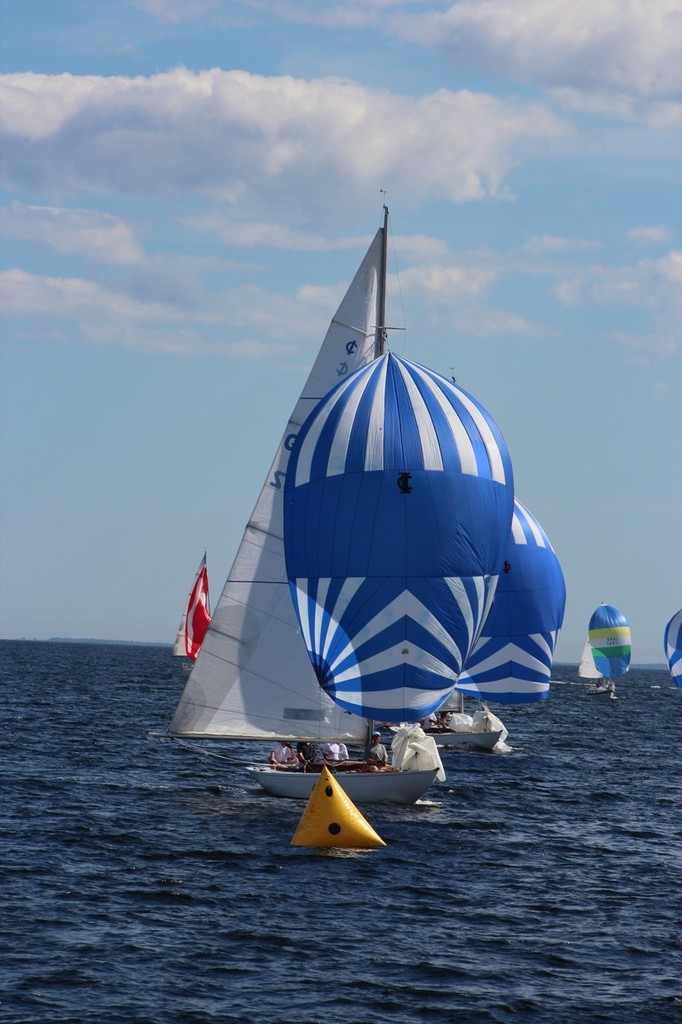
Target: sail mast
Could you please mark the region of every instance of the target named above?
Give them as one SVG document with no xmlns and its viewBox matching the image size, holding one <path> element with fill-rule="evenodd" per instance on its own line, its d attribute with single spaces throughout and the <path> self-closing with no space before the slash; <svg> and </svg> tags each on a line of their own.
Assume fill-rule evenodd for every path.
<svg viewBox="0 0 682 1024">
<path fill-rule="evenodd" d="M 384 221 L 382 231 L 382 242 L 377 304 L 378 318 L 376 329 L 375 354 L 377 358 L 384 354 L 386 335 L 386 288 L 387 266 L 388 219 L 389 215 L 388 207 L 384 204 Z"/>
<path fill-rule="evenodd" d="M 385 203 L 383 207 L 384 216 L 382 232 L 377 301 L 378 322 L 376 326 L 375 341 L 375 358 L 379 358 L 385 353 L 386 330 L 386 288 L 387 266 L 388 219 L 389 215 L 388 208 Z M 371 743 L 374 724 L 373 719 L 367 719 L 367 729 L 365 741 L 365 756 L 367 756 Z"/>
</svg>

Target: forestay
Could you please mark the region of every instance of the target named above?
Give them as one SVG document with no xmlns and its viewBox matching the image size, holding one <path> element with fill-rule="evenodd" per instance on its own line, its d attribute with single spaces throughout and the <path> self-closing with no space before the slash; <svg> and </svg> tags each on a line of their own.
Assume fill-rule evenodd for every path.
<svg viewBox="0 0 682 1024">
<path fill-rule="evenodd" d="M 319 688 L 303 643 L 289 593 L 283 547 L 283 484 L 294 438 L 313 406 L 337 383 L 376 356 L 380 297 L 378 283 L 384 257 L 384 231 L 379 229 L 347 293 L 331 323 L 315 363 L 289 421 L 243 537 L 202 646 L 169 729 L 172 735 L 251 738 L 292 737 L 315 740 L 340 738 L 351 739 L 364 735 L 365 723 L 342 711 Z"/>
<path fill-rule="evenodd" d="M 343 382 L 317 407 L 300 430 L 287 471 L 284 520 L 287 569 L 299 621 L 320 686 L 341 706 L 357 715 L 393 722 L 416 721 L 435 709 L 451 691 L 489 610 L 505 552 L 513 508 L 513 473 L 505 442 L 487 411 L 465 391 L 431 370 L 389 353 Z"/>
<path fill-rule="evenodd" d="M 552 662 L 565 611 L 566 587 L 559 561 L 546 534 L 537 520 L 521 502 L 515 499 L 513 520 L 503 571 L 500 576 L 491 610 L 476 644 L 457 683 L 456 690 L 468 696 L 509 704 L 531 703 L 545 699 L 549 691 Z"/>
</svg>

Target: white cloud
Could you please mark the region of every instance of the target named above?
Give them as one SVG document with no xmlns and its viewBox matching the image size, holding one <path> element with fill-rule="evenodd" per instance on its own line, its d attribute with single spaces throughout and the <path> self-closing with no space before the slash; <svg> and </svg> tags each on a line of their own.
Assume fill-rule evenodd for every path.
<svg viewBox="0 0 682 1024">
<path fill-rule="evenodd" d="M 63 254 L 80 253 L 89 258 L 107 263 L 129 263 L 141 259 L 142 252 L 129 225 L 113 215 L 89 210 L 25 205 L 15 201 L 8 207 L 0 208 L 0 230 L 5 237 L 34 242 L 47 246 Z"/>
<path fill-rule="evenodd" d="M 680 286 L 682 282 L 682 252 L 672 251 L 659 260 L 643 260 L 631 266 L 610 267 L 602 266 L 590 266 L 559 283 L 557 290 L 564 290 L 564 294 L 572 296 L 574 302 L 587 297 L 599 304 L 608 304 L 650 306 L 658 304 L 661 299 L 682 301 Z"/>
<path fill-rule="evenodd" d="M 410 296 L 410 307 L 419 309 L 423 304 L 423 316 L 434 325 L 444 325 L 447 331 L 461 335 L 482 338 L 498 336 L 546 336 L 551 332 L 547 327 L 532 322 L 521 313 L 496 307 L 493 294 L 497 285 L 503 285 L 506 275 L 518 273 L 518 259 L 487 250 L 468 251 L 457 263 L 449 253 L 437 263 L 424 259 L 402 271 L 399 278 L 400 295 Z M 389 285 L 390 290 L 397 291 L 397 286 Z"/>
<path fill-rule="evenodd" d="M 189 285 L 190 301 L 176 295 L 171 281 L 141 285 L 136 276 L 125 285 L 111 285 L 79 278 L 61 278 L 30 273 L 18 268 L 0 271 L 0 305 L 5 316 L 23 319 L 22 336 L 44 339 L 46 334 L 38 324 L 53 322 L 49 332 L 56 341 L 73 336 L 85 344 L 115 344 L 146 351 L 182 354 L 208 352 L 222 352 L 230 356 L 251 358 L 280 357 L 299 350 L 289 339 L 320 338 L 328 323 L 329 310 L 336 308 L 345 288 L 302 288 L 294 295 L 277 294 L 251 285 L 198 294 L 198 285 Z M 180 267 L 187 266 L 188 261 L 180 261 Z"/>
<path fill-rule="evenodd" d="M 455 302 L 463 295 L 472 295 L 479 296 L 485 293 L 497 278 L 499 274 L 494 270 L 479 266 L 459 266 L 439 264 L 432 264 L 409 268 L 400 275 L 400 284 L 404 291 L 413 290 L 419 294 L 440 295 L 446 299 L 448 303 Z"/>
<path fill-rule="evenodd" d="M 6 181 L 22 191 L 47 190 L 53 195 L 98 189 L 163 197 L 191 191 L 209 193 L 242 209 L 277 204 L 319 216 L 342 216 L 359 191 L 374 195 L 381 184 L 390 183 L 391 198 L 407 206 L 423 195 L 457 201 L 505 195 L 504 179 L 517 160 L 519 148 L 568 134 L 568 128 L 539 104 L 500 100 L 485 94 L 442 90 L 413 100 L 338 79 L 301 80 L 288 77 L 269 78 L 244 72 L 212 70 L 195 73 L 182 68 L 147 78 L 51 76 L 21 73 L 0 78 L 0 105 L 4 110 L 4 164 Z"/>
<path fill-rule="evenodd" d="M 555 253 L 562 253 L 588 250 L 596 247 L 597 243 L 591 240 L 579 239 L 547 235 L 531 237 L 526 243 L 524 247 L 531 255 L 536 256 Z"/>
<path fill-rule="evenodd" d="M 193 230 L 209 234 L 215 234 L 226 244 L 245 248 L 268 247 L 290 251 L 315 252 L 324 252 L 350 250 L 361 250 L 369 245 L 372 236 L 361 237 L 345 235 L 337 238 L 294 229 L 287 226 L 270 222 L 250 222 L 238 221 L 218 208 L 203 213 L 183 216 L 178 221 Z M 411 261 L 446 257 L 449 251 L 447 243 L 441 239 L 422 235 L 392 235 L 392 246 L 399 252 L 402 260 Z"/>
<path fill-rule="evenodd" d="M 643 260 L 633 266 L 616 268 L 593 268 L 593 276 L 591 281 L 586 283 L 588 292 L 596 303 L 603 304 L 650 306 L 666 305 L 676 300 L 676 304 L 682 308 L 682 293 L 679 288 L 682 283 L 682 252 L 672 252 L 657 260 Z"/>
<path fill-rule="evenodd" d="M 595 89 L 591 91 L 575 88 L 560 88 L 551 90 L 551 97 L 557 108 L 569 113 L 582 112 L 601 118 L 625 122 L 640 122 L 648 128 L 664 131 L 677 128 L 682 122 L 682 106 L 681 102 L 662 100 L 639 95 L 635 93 L 615 93 L 606 89 Z"/>
<path fill-rule="evenodd" d="M 682 97 L 682 3 L 678 0 L 501 0 L 458 0 L 447 11 L 406 16 L 405 32 L 440 51 L 457 64 L 477 67 L 486 72 L 550 88 L 571 90 L 575 102 L 594 93 L 602 97 L 627 97 L 650 101 L 679 102 Z"/>
<path fill-rule="evenodd" d="M 682 320 L 682 251 L 672 251 L 660 259 L 640 261 L 633 265 L 616 267 L 598 266 L 588 267 L 558 282 L 554 290 L 555 297 L 565 305 L 593 304 L 597 306 L 646 310 L 651 314 L 652 329 L 646 334 L 618 332 L 616 338 L 633 352 L 644 353 L 655 359 L 669 357 L 679 350 L 681 343 L 679 326 Z"/>
<path fill-rule="evenodd" d="M 360 248 L 369 245 L 370 237 L 362 238 L 348 236 L 338 239 L 294 229 L 284 225 L 271 222 L 253 222 L 237 221 L 217 208 L 204 213 L 184 216 L 179 219 L 184 226 L 203 233 L 216 234 L 225 244 L 247 248 L 253 248 L 265 246 L 292 251 L 314 251 L 319 252 Z"/>
<path fill-rule="evenodd" d="M 180 320 L 181 312 L 169 304 L 140 301 L 124 293 L 115 291 L 99 283 L 77 278 L 60 278 L 35 275 L 17 268 L 0 272 L 0 299 L 6 315 L 48 317 L 56 319 L 78 317 L 95 321 L 111 316 L 123 319 L 144 320 L 160 318 L 167 320 Z"/>
<path fill-rule="evenodd" d="M 670 229 L 663 225 L 654 225 L 650 226 L 640 226 L 632 228 L 628 233 L 628 238 L 638 246 L 654 245 L 666 243 L 670 241 L 671 235 Z"/>
<path fill-rule="evenodd" d="M 71 118 L 79 115 L 83 109 L 97 104 L 98 87 L 107 80 L 92 76 L 77 76 L 69 74 L 44 75 L 25 72 L 0 76 L 0 131 L 10 139 L 42 139 L 55 133 Z"/>
<path fill-rule="evenodd" d="M 653 333 L 645 335 L 627 334 L 618 331 L 615 336 L 617 341 L 625 348 L 632 353 L 645 361 L 670 359 L 675 355 L 680 346 L 679 337 L 665 333 Z M 665 389 L 658 384 L 654 390 L 660 391 Z"/>
<path fill-rule="evenodd" d="M 163 21 L 175 22 L 196 20 L 220 7 L 221 0 L 126 0 L 128 5 L 139 9 Z"/>
</svg>

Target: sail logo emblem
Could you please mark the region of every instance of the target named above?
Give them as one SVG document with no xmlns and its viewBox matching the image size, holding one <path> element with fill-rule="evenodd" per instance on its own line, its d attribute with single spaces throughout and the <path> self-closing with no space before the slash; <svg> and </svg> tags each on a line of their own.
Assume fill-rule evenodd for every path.
<svg viewBox="0 0 682 1024">
<path fill-rule="evenodd" d="M 412 492 L 412 488 L 409 482 L 411 478 L 411 474 L 408 472 L 401 472 L 397 479 L 397 484 L 401 494 L 407 494 Z"/>
</svg>

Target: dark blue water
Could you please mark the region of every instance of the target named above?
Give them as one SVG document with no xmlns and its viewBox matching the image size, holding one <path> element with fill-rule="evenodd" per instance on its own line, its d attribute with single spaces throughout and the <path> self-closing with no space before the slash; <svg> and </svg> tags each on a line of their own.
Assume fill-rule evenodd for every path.
<svg viewBox="0 0 682 1024">
<path fill-rule="evenodd" d="M 5 1024 L 105 1022 L 109 1024 L 209 1024 L 213 1022 L 376 1024 L 383 1022 L 513 1022 L 517 1024 L 663 1024 L 682 1021 L 681 790 L 679 771 L 682 695 L 665 672 L 634 670 L 620 685 L 618 701 L 586 696 L 581 685 L 554 685 L 549 699 L 536 707 L 503 710 L 514 751 L 508 755 L 449 755 L 447 784 L 429 791 L 427 804 L 362 808 L 388 846 L 375 851 L 319 851 L 289 846 L 303 805 L 266 796 L 252 788 L 239 767 L 199 758 L 176 744 L 148 735 L 167 726 L 183 684 L 166 648 L 1 642 L 0 821 L 0 1020 Z M 554 677 L 574 681 L 574 669 L 558 667 Z"/>
</svg>

